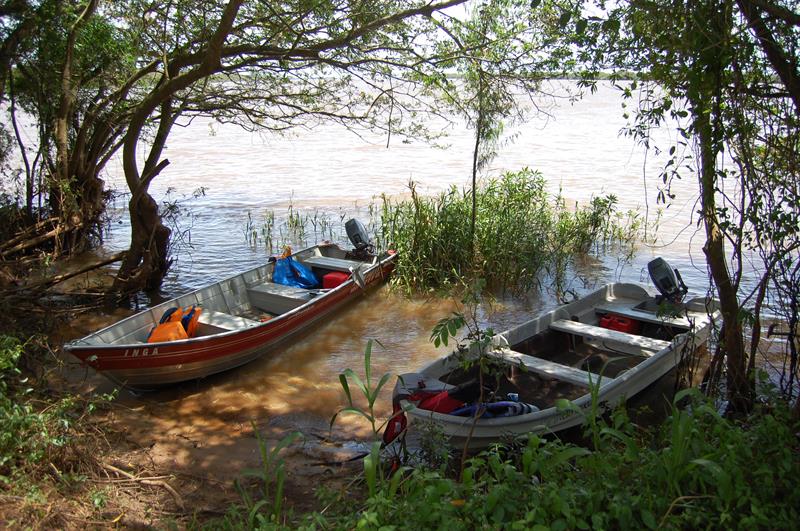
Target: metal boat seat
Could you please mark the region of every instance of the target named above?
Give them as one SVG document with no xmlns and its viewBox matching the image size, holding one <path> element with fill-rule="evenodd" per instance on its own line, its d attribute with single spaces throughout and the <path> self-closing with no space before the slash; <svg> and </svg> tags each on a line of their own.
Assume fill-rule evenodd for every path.
<svg viewBox="0 0 800 531">
<path fill-rule="evenodd" d="M 302 305 L 310 300 L 316 293 L 306 289 L 283 285 L 271 282 L 264 282 L 248 287 L 247 292 L 250 302 L 252 306 L 267 312 L 274 314 L 282 314 Z"/>
<path fill-rule="evenodd" d="M 207 335 L 202 333 L 204 325 L 218 329 L 231 331 L 244 329 L 259 325 L 258 321 L 213 310 L 203 308 L 197 321 L 201 326 L 199 335 Z"/>
<path fill-rule="evenodd" d="M 491 356 L 504 361 L 519 363 L 527 370 L 543 376 L 563 381 L 583 387 L 588 387 L 601 382 L 603 385 L 609 383 L 612 379 L 577 368 L 524 354 L 519 352 L 508 349 L 498 349 L 488 354 Z"/>
<path fill-rule="evenodd" d="M 670 342 L 627 333 L 565 319 L 561 319 L 550 324 L 550 328 L 554 330 L 591 339 L 611 341 L 631 346 L 637 347 L 641 349 L 657 352 L 670 346 Z"/>
<path fill-rule="evenodd" d="M 323 256 L 312 256 L 308 258 L 302 259 L 302 262 L 309 266 L 335 271 L 346 272 L 350 272 L 365 264 L 359 261 L 342 259 Z"/>
</svg>

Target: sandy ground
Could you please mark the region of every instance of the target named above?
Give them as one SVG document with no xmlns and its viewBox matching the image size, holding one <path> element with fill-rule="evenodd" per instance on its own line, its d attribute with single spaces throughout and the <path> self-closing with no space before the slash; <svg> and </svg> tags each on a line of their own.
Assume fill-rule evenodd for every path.
<svg viewBox="0 0 800 531">
<path fill-rule="evenodd" d="M 346 495 L 360 489 L 358 478 L 363 466 L 360 457 L 368 450 L 371 431 L 364 421 L 352 416 L 341 416 L 331 431 L 326 420 L 313 412 L 291 412 L 265 415 L 246 402 L 217 408 L 217 414 L 206 416 L 206 402 L 220 396 L 213 390 L 217 383 L 213 380 L 174 387 L 162 392 L 137 395 L 125 390 L 118 391 L 117 398 L 92 422 L 98 429 L 97 444 L 92 446 L 96 465 L 82 492 L 76 492 L 71 500 L 63 500 L 59 515 L 40 515 L 33 527 L 52 527 L 56 522 L 71 529 L 87 525 L 141 528 L 161 528 L 174 524 L 180 527 L 222 516 L 234 505 L 243 503 L 237 484 L 243 485 L 256 500 L 262 498 L 263 483 L 247 471 L 264 472 L 261 444 L 268 452 L 293 432 L 303 434 L 278 455 L 284 467 L 286 505 L 294 514 L 324 509 L 326 503 L 317 499 L 315 492 L 322 486 L 330 492 Z M 65 384 L 78 394 L 113 392 L 114 386 L 103 377 L 70 360 L 61 373 Z M 103 499 L 102 507 L 92 503 L 92 493 L 100 492 Z"/>
</svg>

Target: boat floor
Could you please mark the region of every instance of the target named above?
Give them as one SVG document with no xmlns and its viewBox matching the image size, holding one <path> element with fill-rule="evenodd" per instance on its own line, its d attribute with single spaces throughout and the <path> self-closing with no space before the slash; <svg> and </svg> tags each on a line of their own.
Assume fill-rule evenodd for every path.
<svg viewBox="0 0 800 531">
<path fill-rule="evenodd" d="M 589 392 L 588 386 L 583 386 L 508 366 L 502 363 L 492 366 L 497 369 L 489 376 L 484 376 L 484 401 L 506 400 L 509 393 L 518 393 L 520 401 L 531 404 L 543 409 L 553 406 L 556 400 L 561 399 L 575 400 Z M 619 356 L 588 344 L 577 344 L 574 350 L 565 351 L 549 360 L 553 362 L 598 374 L 602 373 L 604 377 L 612 378 L 642 362 L 644 358 L 633 356 Z M 438 378 L 443 382 L 465 388 L 465 392 L 457 397 L 464 402 L 476 402 L 479 398 L 479 388 L 477 383 L 479 376 L 477 367 L 473 367 L 466 371 L 459 368 Z"/>
</svg>

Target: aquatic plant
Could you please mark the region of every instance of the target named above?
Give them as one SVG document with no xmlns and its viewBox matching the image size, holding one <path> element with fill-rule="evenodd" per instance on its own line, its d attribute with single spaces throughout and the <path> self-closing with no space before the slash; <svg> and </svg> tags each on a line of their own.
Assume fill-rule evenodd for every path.
<svg viewBox="0 0 800 531">
<path fill-rule="evenodd" d="M 378 239 L 380 246 L 395 248 L 399 254 L 393 282 L 405 291 L 448 291 L 463 278 L 484 278 L 489 288 L 526 292 L 541 285 L 543 278 L 550 277 L 557 286 L 577 256 L 589 254 L 598 255 L 612 251 L 630 258 L 644 222 L 634 213 L 621 214 L 616 210 L 617 198 L 612 195 L 593 199 L 589 205 L 568 208 L 563 197 L 550 195 L 545 188 L 545 179 L 537 172 L 525 169 L 484 182 L 476 194 L 477 214 L 474 242 L 470 230 L 472 195 L 471 190 L 459 190 L 454 186 L 434 197 L 421 196 L 414 183 L 410 184 L 411 198 L 401 202 L 382 196 L 382 231 Z"/>
<path fill-rule="evenodd" d="M 298 208 L 290 201 L 284 214 L 271 209 L 265 210 L 259 226 L 254 220 L 249 210 L 242 230 L 249 247 L 256 248 L 262 246 L 267 253 L 275 253 L 286 246 L 303 247 L 328 241 L 345 244 L 348 240 L 344 224 L 351 215 L 359 215 L 359 208 L 356 204 L 353 211 L 340 208 L 330 211 L 316 207 L 308 211 L 304 211 Z M 376 227 L 381 223 L 373 216 L 377 208 L 371 203 L 368 210 L 369 217 L 368 226 L 372 228 L 373 233 L 377 232 Z"/>
</svg>

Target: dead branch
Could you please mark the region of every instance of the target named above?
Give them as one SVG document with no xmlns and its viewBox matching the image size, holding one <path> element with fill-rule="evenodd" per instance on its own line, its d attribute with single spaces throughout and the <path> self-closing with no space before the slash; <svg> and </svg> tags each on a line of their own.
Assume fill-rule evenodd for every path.
<svg viewBox="0 0 800 531">
<path fill-rule="evenodd" d="M 0 244 L 0 250 L 4 252 L 8 248 L 28 239 L 34 234 L 38 233 L 46 227 L 56 225 L 58 220 L 55 216 L 38 222 L 26 228 L 20 232 L 13 238 Z"/>
<path fill-rule="evenodd" d="M 0 254 L 4 258 L 20 251 L 28 249 L 62 234 L 67 233 L 82 227 L 84 223 L 78 223 L 78 224 L 70 226 L 59 225 L 52 230 L 37 237 L 24 242 L 22 242 L 8 249 L 2 251 Z"/>
<path fill-rule="evenodd" d="M 122 251 L 104 259 L 92 263 L 74 271 L 51 277 L 31 286 L 25 286 L 25 289 L 32 290 L 43 289 L 82 274 L 112 263 L 120 261 L 124 258 L 126 251 Z"/>
<path fill-rule="evenodd" d="M 155 486 L 161 487 L 168 491 L 181 511 L 185 511 L 185 505 L 182 498 L 176 490 L 166 482 L 147 478 L 143 478 L 137 477 L 121 469 L 109 464 L 102 464 L 102 467 L 119 475 L 144 485 Z"/>
</svg>

